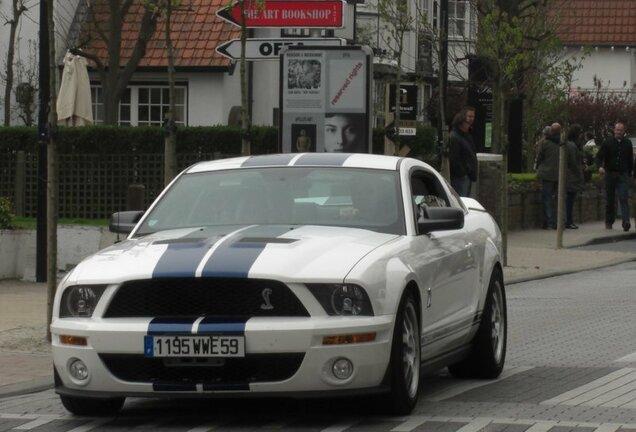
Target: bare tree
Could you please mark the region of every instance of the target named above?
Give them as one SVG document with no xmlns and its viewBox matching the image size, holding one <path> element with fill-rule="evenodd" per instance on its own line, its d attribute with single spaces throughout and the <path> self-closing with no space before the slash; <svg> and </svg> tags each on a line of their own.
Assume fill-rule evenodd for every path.
<svg viewBox="0 0 636 432">
<path fill-rule="evenodd" d="M 11 118 L 11 94 L 13 90 L 14 76 L 14 68 L 13 70 L 15 51 L 16 37 L 21 15 L 22 16 L 28 9 L 27 4 L 29 0 L 12 0 L 12 13 L 11 17 L 3 17 L 6 25 L 10 25 L 10 33 L 6 61 L 5 87 L 4 102 L 4 125 L 9 127 Z"/>
<path fill-rule="evenodd" d="M 531 93 L 529 75 L 533 71 L 538 73 L 549 70 L 554 65 L 547 62 L 560 47 L 555 31 L 556 19 L 553 8 L 555 0 L 524 0 L 519 2 L 508 0 L 474 0 L 479 16 L 479 32 L 477 42 L 477 55 L 488 65 L 493 87 L 493 152 L 503 154 L 503 165 L 501 182 L 503 189 L 499 194 L 501 213 L 499 218 L 505 247 L 507 242 L 508 195 L 507 184 L 508 140 L 507 134 L 509 119 L 509 103 L 512 98 Z M 504 249 L 504 263 L 506 260 L 506 249 Z M 562 219 L 558 223 L 562 230 Z"/>
<path fill-rule="evenodd" d="M 164 141 L 164 185 L 168 185 L 177 173 L 177 164 L 176 157 L 177 137 L 176 139 L 177 129 L 175 119 L 176 108 L 175 107 L 175 83 L 176 79 L 175 58 L 175 54 L 171 32 L 172 28 L 173 13 L 179 10 L 182 5 L 182 0 L 143 0 L 143 5 L 150 10 L 163 16 L 164 18 L 164 39 L 166 46 L 168 62 L 169 102 L 169 111 L 165 114 L 164 123 L 165 136 Z"/>
<path fill-rule="evenodd" d="M 397 132 L 399 130 L 400 118 L 400 93 L 402 77 L 402 60 L 404 52 L 407 35 L 414 30 L 415 19 L 410 10 L 408 0 L 378 0 L 378 12 L 382 21 L 382 27 L 383 31 L 380 31 L 380 37 L 387 48 L 390 56 L 396 63 L 396 69 L 393 84 L 395 87 L 395 113 L 393 122 Z M 394 154 L 398 154 L 400 150 L 400 137 L 399 133 L 395 133 L 393 140 L 395 147 Z M 393 101 L 389 101 L 390 108 Z"/>
<path fill-rule="evenodd" d="M 18 53 L 18 59 L 15 63 L 16 77 L 17 85 L 13 87 L 16 101 L 16 106 L 12 108 L 15 115 L 22 120 L 26 126 L 33 126 L 35 119 L 35 112 L 37 107 L 36 100 L 36 96 L 39 90 L 38 81 L 38 70 L 39 66 L 37 60 L 38 52 L 38 45 L 37 41 L 30 40 L 28 43 L 28 52 L 25 59 L 21 58 L 20 53 Z"/>
<path fill-rule="evenodd" d="M 59 181 L 57 155 L 57 129 L 56 92 L 51 90 L 49 102 L 48 129 L 49 142 L 47 146 L 47 323 L 51 322 L 53 305 L 57 284 L 57 254 L 58 196 L 58 185 Z M 54 13 L 54 0 L 47 0 L 47 15 L 49 44 L 48 48 L 49 56 L 49 75 L 50 89 L 56 89 L 56 67 Z M 51 340 L 50 329 L 47 325 L 47 339 Z"/>
<path fill-rule="evenodd" d="M 265 0 L 238 0 L 241 14 L 241 30 L 240 41 L 241 47 L 240 70 L 241 106 L 241 134 L 242 140 L 241 155 L 251 155 L 251 119 L 249 116 L 249 102 L 247 74 L 246 46 L 248 34 L 248 29 L 246 25 L 246 11 L 254 9 L 263 10 L 265 6 Z"/>
<path fill-rule="evenodd" d="M 177 174 L 176 147 L 177 143 L 176 134 L 175 111 L 175 81 L 176 77 L 175 64 L 175 56 L 171 33 L 171 28 L 173 8 L 180 6 L 181 0 L 166 0 L 165 17 L 165 40 L 167 48 L 168 58 L 169 98 L 169 110 L 166 117 L 165 122 L 164 162 L 164 182 L 166 186 Z"/>
<path fill-rule="evenodd" d="M 126 64 L 121 65 L 122 33 L 124 23 L 131 14 L 134 0 L 85 0 L 87 5 L 89 18 L 86 24 L 86 39 L 80 42 L 77 48 L 71 52 L 85 57 L 93 62 L 99 74 L 104 98 L 104 124 L 117 124 L 119 112 L 119 103 L 135 70 L 140 61 L 144 57 L 148 43 L 156 30 L 160 9 L 156 7 L 157 1 L 148 1 L 137 3 L 142 5 L 143 11 L 136 36 L 135 44 Z M 106 47 L 107 58 L 99 58 L 95 52 L 95 47 L 98 43 Z"/>
</svg>

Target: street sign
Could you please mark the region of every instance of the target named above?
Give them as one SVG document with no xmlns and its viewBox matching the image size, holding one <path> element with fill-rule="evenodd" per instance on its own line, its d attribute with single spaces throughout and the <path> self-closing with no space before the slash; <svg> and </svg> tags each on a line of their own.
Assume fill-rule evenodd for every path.
<svg viewBox="0 0 636 432">
<path fill-rule="evenodd" d="M 267 0 L 260 5 L 255 1 L 245 1 L 245 25 L 249 28 L 259 27 L 310 28 L 342 28 L 344 24 L 344 0 L 306 0 L 300 1 L 278 0 Z M 230 5 L 217 11 L 216 15 L 234 25 L 240 26 L 242 21 L 239 2 L 235 2 Z"/>
<path fill-rule="evenodd" d="M 416 128 L 412 127 L 400 127 L 398 128 L 399 132 L 398 131 L 399 136 L 416 136 Z"/>
<path fill-rule="evenodd" d="M 345 39 L 335 38 L 253 38 L 246 41 L 246 60 L 279 60 L 280 51 L 283 47 L 292 45 L 307 46 L 342 46 L 346 44 Z M 234 60 L 239 60 L 241 55 L 241 48 L 240 39 L 233 39 L 217 46 L 216 51 L 220 54 Z"/>
</svg>

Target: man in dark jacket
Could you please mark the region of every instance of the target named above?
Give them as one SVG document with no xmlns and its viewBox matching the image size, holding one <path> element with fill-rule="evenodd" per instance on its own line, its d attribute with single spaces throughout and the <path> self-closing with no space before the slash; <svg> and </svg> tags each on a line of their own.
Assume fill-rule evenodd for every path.
<svg viewBox="0 0 636 432">
<path fill-rule="evenodd" d="M 559 123 L 552 123 L 548 136 L 542 141 L 537 153 L 536 162 L 536 172 L 538 180 L 542 183 L 542 197 L 544 217 L 543 229 L 556 229 L 556 219 L 553 198 L 556 194 L 558 189 L 560 140 L 561 126 Z"/>
<path fill-rule="evenodd" d="M 598 153 L 599 171 L 600 176 L 605 178 L 606 194 L 606 203 L 605 224 L 607 229 L 611 229 L 615 219 L 615 195 L 618 194 L 619 202 L 621 210 L 622 226 L 624 231 L 631 229 L 629 212 L 628 197 L 630 179 L 633 173 L 633 150 L 631 141 L 625 137 L 626 128 L 624 122 L 617 122 L 614 127 L 614 136 L 607 139 L 601 147 Z"/>
<path fill-rule="evenodd" d="M 477 161 L 476 152 L 472 137 L 469 132 L 475 119 L 475 109 L 471 107 L 465 107 L 454 117 L 452 126 L 453 126 L 449 139 L 449 154 L 451 185 L 460 196 L 470 197 L 472 182 L 477 181 Z"/>
</svg>

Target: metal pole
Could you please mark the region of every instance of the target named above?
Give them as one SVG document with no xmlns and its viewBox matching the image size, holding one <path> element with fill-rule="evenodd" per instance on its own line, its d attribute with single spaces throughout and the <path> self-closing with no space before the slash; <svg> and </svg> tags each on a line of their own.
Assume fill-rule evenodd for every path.
<svg viewBox="0 0 636 432">
<path fill-rule="evenodd" d="M 38 126 L 38 169 L 37 192 L 37 220 L 36 243 L 36 282 L 47 282 L 47 156 L 48 134 L 48 105 L 50 97 L 49 74 L 49 44 L 47 14 L 49 0 L 41 0 L 39 12 L 40 16 L 39 31 L 39 103 Z"/>
</svg>

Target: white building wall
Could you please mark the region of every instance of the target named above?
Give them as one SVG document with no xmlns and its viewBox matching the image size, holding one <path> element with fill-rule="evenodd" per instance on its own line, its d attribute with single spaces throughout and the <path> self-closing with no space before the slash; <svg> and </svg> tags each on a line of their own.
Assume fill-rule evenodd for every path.
<svg viewBox="0 0 636 432">
<path fill-rule="evenodd" d="M 225 73 L 198 74 L 189 78 L 189 126 L 227 125 L 230 111 L 232 106 L 241 105 L 240 82 L 239 72 L 237 67 L 232 75 Z"/>
<path fill-rule="evenodd" d="M 627 49 L 624 47 L 599 47 L 592 49 L 590 53 L 584 58 L 581 68 L 574 73 L 573 87 L 577 88 L 586 89 L 594 89 L 594 77 L 601 80 L 603 88 L 616 91 L 629 89 L 635 90 L 634 85 L 636 85 L 635 62 L 635 58 L 634 48 Z M 571 57 L 580 57 L 585 53 L 578 48 L 568 48 L 567 55 Z"/>
<path fill-rule="evenodd" d="M 177 73 L 175 81 L 179 83 L 187 83 L 188 90 L 187 94 L 188 100 L 188 126 L 201 126 L 226 125 L 231 107 L 235 105 L 240 105 L 240 81 L 237 67 L 233 75 L 219 72 L 197 73 Z M 164 86 L 168 86 L 168 77 L 166 73 L 155 72 L 151 73 L 135 73 L 130 81 L 130 85 L 141 84 L 155 84 Z M 98 75 L 94 72 L 90 74 L 92 80 L 99 81 Z"/>
</svg>

